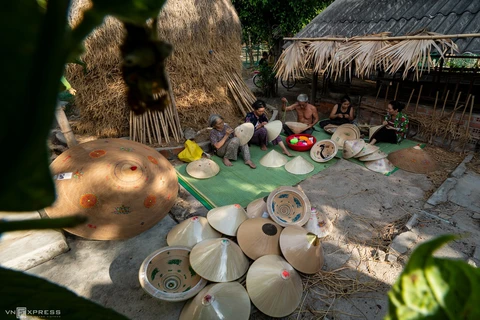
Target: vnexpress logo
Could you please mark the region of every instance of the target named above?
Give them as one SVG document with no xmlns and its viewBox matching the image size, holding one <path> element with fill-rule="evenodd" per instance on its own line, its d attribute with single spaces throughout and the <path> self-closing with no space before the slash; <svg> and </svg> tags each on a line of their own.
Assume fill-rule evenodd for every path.
<svg viewBox="0 0 480 320">
<path fill-rule="evenodd" d="M 15 315 L 17 319 L 29 319 L 31 315 L 33 317 L 50 318 L 60 318 L 61 316 L 61 311 L 59 310 L 50 310 L 32 309 L 28 309 L 25 307 L 18 307 L 14 310 L 5 310 L 6 314 L 9 315 Z"/>
</svg>

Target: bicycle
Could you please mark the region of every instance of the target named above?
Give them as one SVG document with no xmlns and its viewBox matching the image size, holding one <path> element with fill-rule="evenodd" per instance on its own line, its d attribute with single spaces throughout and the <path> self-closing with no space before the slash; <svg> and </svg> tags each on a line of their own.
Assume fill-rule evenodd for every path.
<svg viewBox="0 0 480 320">
<path fill-rule="evenodd" d="M 293 76 L 289 76 L 287 80 L 280 79 L 280 82 L 282 86 L 288 90 L 289 89 L 293 88 L 296 84 L 296 80 Z M 261 89 L 262 89 L 262 80 L 260 75 L 260 71 L 256 70 L 255 72 L 254 70 L 253 82 L 255 86 Z"/>
</svg>

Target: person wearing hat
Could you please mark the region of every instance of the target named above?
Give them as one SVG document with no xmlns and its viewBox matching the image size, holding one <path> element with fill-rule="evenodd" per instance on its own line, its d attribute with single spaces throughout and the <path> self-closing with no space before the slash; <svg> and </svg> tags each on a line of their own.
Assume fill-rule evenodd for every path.
<svg viewBox="0 0 480 320">
<path fill-rule="evenodd" d="M 316 107 L 308 103 L 308 96 L 305 94 L 300 94 L 297 98 L 297 102 L 288 107 L 286 106 L 287 100 L 284 96 L 282 99 L 282 111 L 286 111 L 295 110 L 297 113 L 297 121 L 305 124 L 308 126 L 307 129 L 300 133 L 311 134 L 313 131 L 313 126 L 317 123 L 319 119 L 318 114 Z M 283 128 L 286 135 L 290 135 L 295 134 L 288 126 L 284 124 Z"/>
<path fill-rule="evenodd" d="M 328 125 L 340 126 L 340 125 L 348 123 L 352 123 L 354 116 L 354 109 L 348 96 L 346 96 L 341 99 L 340 103 L 337 104 L 333 107 L 329 116 L 329 119 L 320 121 L 319 125 L 322 129 Z"/>
<path fill-rule="evenodd" d="M 391 101 L 388 105 L 387 110 L 387 114 L 384 119 L 383 124 L 385 126 L 378 130 L 370 139 L 370 144 L 373 145 L 377 142 L 386 142 L 394 144 L 397 144 L 407 137 L 408 125 L 409 121 L 408 116 L 401 111 L 404 109 L 405 105 L 397 101 Z"/>
<path fill-rule="evenodd" d="M 222 157 L 224 165 L 228 166 L 232 166 L 231 160 L 237 160 L 238 151 L 241 151 L 245 164 L 254 170 L 257 166 L 251 161 L 248 144 L 240 145 L 240 139 L 234 136 L 234 130 L 226 124 L 225 125 L 224 120 L 220 115 L 214 114 L 209 117 L 209 124 L 212 129 L 210 132 L 210 141 L 218 157 Z"/>
<path fill-rule="evenodd" d="M 268 136 L 267 130 L 264 126 L 268 123 L 268 119 L 265 114 L 266 103 L 262 100 L 256 100 L 252 105 L 254 111 L 247 114 L 244 122 L 249 122 L 253 124 L 255 128 L 254 134 L 249 143 L 261 146 L 261 150 L 267 150 Z M 279 145 L 282 149 L 284 154 L 290 157 L 293 155 L 287 150 L 280 136 L 278 136 L 270 142 L 274 145 Z"/>
</svg>

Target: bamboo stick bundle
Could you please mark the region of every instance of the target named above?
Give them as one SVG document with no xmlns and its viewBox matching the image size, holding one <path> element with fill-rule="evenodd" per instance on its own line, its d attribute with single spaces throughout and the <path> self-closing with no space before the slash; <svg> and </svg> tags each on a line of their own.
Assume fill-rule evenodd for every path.
<svg viewBox="0 0 480 320">
<path fill-rule="evenodd" d="M 164 116 L 162 112 L 158 112 L 157 115 L 160 120 L 160 122 L 163 134 L 166 142 L 169 143 L 170 141 L 168 133 L 168 126 L 164 118 Z"/>
<path fill-rule="evenodd" d="M 162 144 L 162 138 L 160 128 L 160 126 L 158 122 L 158 118 L 156 114 L 159 111 L 152 111 L 152 117 L 154 124 L 157 137 L 157 140 L 160 145 Z"/>
</svg>

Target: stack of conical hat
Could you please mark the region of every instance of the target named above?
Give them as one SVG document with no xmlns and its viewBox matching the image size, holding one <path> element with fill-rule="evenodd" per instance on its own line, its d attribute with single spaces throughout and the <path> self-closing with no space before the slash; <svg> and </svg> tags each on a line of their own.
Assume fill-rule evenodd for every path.
<svg viewBox="0 0 480 320">
<path fill-rule="evenodd" d="M 355 126 L 351 124 L 343 124 L 338 127 L 333 134 L 331 138 L 337 146 L 338 149 L 343 150 L 344 142 L 347 140 L 355 140 L 360 138 L 360 133 L 359 129 Z"/>
<path fill-rule="evenodd" d="M 348 159 L 353 157 L 360 153 L 365 146 L 366 142 L 362 139 L 356 139 L 354 140 L 347 140 L 344 142 L 343 153 L 343 158 Z"/>
<path fill-rule="evenodd" d="M 373 153 L 378 150 L 379 150 L 379 147 L 374 145 L 369 144 L 365 144 L 365 145 L 360 152 L 353 156 L 355 158 L 359 158 L 366 155 Z"/>
<path fill-rule="evenodd" d="M 333 230 L 333 226 L 331 222 L 325 213 L 317 211 L 316 209 L 312 207 L 312 212 L 310 218 L 307 223 L 303 226 L 307 231 L 312 233 L 316 235 L 320 238 L 326 237 Z"/>
<path fill-rule="evenodd" d="M 277 138 L 280 134 L 282 130 L 283 126 L 281 121 L 279 120 L 275 120 L 271 122 L 269 122 L 264 126 L 267 131 L 268 141 L 271 141 Z"/>
<path fill-rule="evenodd" d="M 379 150 L 378 150 L 372 153 L 358 158 L 358 160 L 363 161 L 372 161 L 381 159 L 389 157 L 387 156 L 389 155 Z"/>
<path fill-rule="evenodd" d="M 221 234 L 211 227 L 206 218 L 203 217 L 196 216 L 185 220 L 171 229 L 167 236 L 167 244 L 170 246 L 176 246 L 180 245 L 183 246 L 192 247 L 199 242 L 207 239 L 216 238 L 220 238 Z"/>
<path fill-rule="evenodd" d="M 384 174 L 391 172 L 395 169 L 395 166 L 387 159 L 389 158 L 383 158 L 381 159 L 372 161 L 368 161 L 364 162 L 365 167 L 372 171 Z"/>
<path fill-rule="evenodd" d="M 233 205 L 228 205 L 215 208 L 210 210 L 207 214 L 207 219 L 210 225 L 216 230 L 223 234 L 231 236 L 235 236 L 238 228 L 243 221 L 247 220 L 247 216 L 245 210 L 238 203 Z"/>
<path fill-rule="evenodd" d="M 260 164 L 261 164 L 266 167 L 280 167 L 286 164 L 288 161 L 287 157 L 274 150 L 272 150 L 260 159 Z"/>
<path fill-rule="evenodd" d="M 235 135 L 240 141 L 240 145 L 245 145 L 249 142 L 252 137 L 254 133 L 254 127 L 252 123 L 248 122 L 242 124 L 235 128 Z"/>
<path fill-rule="evenodd" d="M 251 300 L 256 307 L 262 312 L 271 317 L 283 317 L 289 315 L 299 306 L 303 292 L 303 287 L 301 277 L 292 266 L 280 256 L 274 255 L 266 255 L 256 260 L 251 266 L 247 274 L 246 287 Z"/>
<path fill-rule="evenodd" d="M 314 170 L 314 166 L 309 162 L 306 160 L 301 156 L 297 156 L 286 164 L 285 165 L 285 170 L 293 174 L 301 175 L 302 174 L 306 174 Z"/>
<path fill-rule="evenodd" d="M 237 244 L 231 240 L 224 238 L 220 238 L 216 239 L 207 239 L 195 245 L 190 254 L 190 263 L 193 270 L 201 276 L 201 277 L 214 282 L 228 282 L 233 281 L 241 277 L 248 270 L 249 264 L 248 259 Z"/>
<path fill-rule="evenodd" d="M 191 176 L 198 179 L 207 179 L 212 177 L 218 174 L 220 170 L 220 168 L 217 163 L 209 159 L 201 158 L 201 159 L 194 161 L 190 163 L 186 166 L 186 172 Z"/>
<path fill-rule="evenodd" d="M 304 131 L 308 128 L 308 125 L 304 124 L 305 123 L 295 122 L 285 122 L 285 126 L 286 124 L 291 130 L 293 132 L 296 134 L 298 134 Z"/>
<path fill-rule="evenodd" d="M 388 155 L 380 150 L 379 147 L 374 145 L 364 143 L 363 142 L 364 146 L 359 153 L 358 150 L 362 144 L 360 141 L 357 146 L 357 140 L 353 141 L 346 141 L 345 144 L 344 157 L 347 158 L 353 157 L 359 160 L 364 162 L 366 168 L 372 171 L 381 173 L 385 174 L 390 172 L 395 169 L 395 166 L 387 159 Z"/>
<path fill-rule="evenodd" d="M 400 150 L 390 153 L 388 157 L 392 164 L 401 169 L 409 172 L 416 173 L 420 173 L 424 174 L 436 170 L 436 163 L 430 156 L 426 151 L 418 146 L 414 147 Z"/>
<path fill-rule="evenodd" d="M 180 315 L 179 320 L 225 320 L 229 319 L 248 320 L 250 317 L 250 312 L 251 306 L 248 294 L 242 285 L 237 282 L 229 282 L 227 283 L 221 283 L 211 284 L 206 287 L 193 299 L 185 304 Z"/>
<path fill-rule="evenodd" d="M 277 255 L 281 254 L 279 243 L 280 234 L 283 228 L 271 220 L 263 218 L 252 218 L 254 219 L 249 219 L 242 223 L 239 228 L 237 234 L 237 240 L 240 247 L 247 256 L 253 260 L 255 260 L 262 256 L 272 254 Z"/>
<path fill-rule="evenodd" d="M 295 226 L 285 227 L 280 236 L 280 248 L 286 260 L 297 270 L 303 273 L 309 274 L 313 274 L 320 271 L 324 263 L 323 250 L 319 238 L 314 234 L 309 232 L 303 228 Z"/>
<path fill-rule="evenodd" d="M 246 214 L 249 219 L 254 218 L 269 218 L 266 201 L 267 201 L 268 196 L 254 200 L 247 205 Z"/>
</svg>

